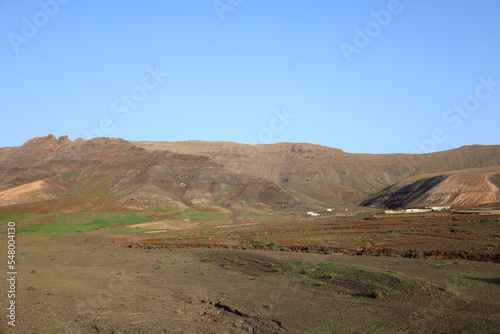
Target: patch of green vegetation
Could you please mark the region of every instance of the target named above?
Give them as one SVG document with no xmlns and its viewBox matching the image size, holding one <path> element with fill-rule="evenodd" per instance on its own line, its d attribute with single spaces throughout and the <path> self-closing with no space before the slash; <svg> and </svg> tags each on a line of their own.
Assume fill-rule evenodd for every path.
<svg viewBox="0 0 500 334">
<path fill-rule="evenodd" d="M 245 250 L 248 249 L 248 243 L 245 241 L 241 241 L 238 245 L 238 247 Z"/>
<path fill-rule="evenodd" d="M 198 255 L 199 260 L 200 259 L 204 262 L 213 262 L 217 260 L 218 260 L 218 256 L 222 254 L 221 253 L 220 251 L 205 251 Z"/>
<path fill-rule="evenodd" d="M 280 249 L 277 244 L 273 241 L 266 243 L 261 240 L 257 239 L 258 240 L 253 240 L 250 244 L 246 241 L 242 241 L 237 245 L 241 248 L 244 249 L 251 248 L 262 249 L 266 249 L 274 251 L 280 250 Z"/>
<path fill-rule="evenodd" d="M 472 286 L 476 285 L 485 284 L 489 285 L 491 284 L 496 285 L 500 285 L 500 277 L 496 276 L 491 277 L 491 275 L 486 275 L 482 273 L 475 271 L 469 270 L 465 272 L 455 272 L 450 275 L 453 279 L 454 285 L 463 286 Z"/>
<path fill-rule="evenodd" d="M 0 215 L 0 222 L 9 221 L 16 221 L 16 222 L 29 215 L 21 214 L 11 214 L 9 215 Z"/>
<path fill-rule="evenodd" d="M 460 226 L 461 229 L 478 234 L 488 235 L 494 238 L 498 235 L 498 228 L 494 227 L 491 226 L 494 225 L 500 225 L 500 222 L 490 222 L 486 223 L 478 223 L 478 225 L 468 225 Z"/>
<path fill-rule="evenodd" d="M 132 213 L 75 213 L 57 217 L 53 219 L 51 223 L 30 226 L 22 228 L 19 232 L 24 235 L 29 235 L 49 237 L 68 235 L 83 234 L 101 232 L 108 232 L 108 229 L 117 225 L 145 223 L 151 219 L 146 218 L 144 214 Z M 109 232 L 113 233 L 111 229 Z"/>
<path fill-rule="evenodd" d="M 285 268 L 280 276 L 284 276 L 288 279 L 294 279 L 304 285 L 319 288 L 330 294 L 349 294 L 358 297 L 376 299 L 386 299 L 402 301 L 406 302 L 411 301 L 438 300 L 446 302 L 459 301 L 459 297 L 451 291 L 442 291 L 436 286 L 418 279 L 407 277 L 401 274 L 397 273 L 383 271 L 361 266 L 348 265 L 330 262 L 321 262 L 317 263 L 309 262 L 290 262 Z"/>
<path fill-rule="evenodd" d="M 0 233 L 5 233 L 7 230 L 9 221 L 10 222 L 15 222 L 16 224 L 16 228 L 19 229 L 20 224 L 18 223 L 25 221 L 31 215 L 19 214 L 11 214 L 7 215 L 0 215 Z"/>
<path fill-rule="evenodd" d="M 378 325 L 368 324 L 365 325 L 369 328 L 369 333 L 381 333 L 379 334 L 388 333 L 392 333 L 392 331 L 389 331 Z"/>
<path fill-rule="evenodd" d="M 68 172 L 67 172 L 61 175 L 61 177 L 63 180 L 67 180 L 73 177 L 76 173 L 75 171 L 70 171 Z"/>
<path fill-rule="evenodd" d="M 41 231 L 48 231 L 60 229 L 69 226 L 69 223 L 59 222 L 61 223 L 42 224 L 44 225 L 33 226 L 24 228 L 19 232 L 25 234 L 35 233 Z"/>
<path fill-rule="evenodd" d="M 473 224 L 474 225 L 479 225 L 477 224 L 484 225 L 491 225 L 495 226 L 496 225 L 500 225 L 500 220 L 496 220 L 482 219 L 484 220 L 476 221 L 463 221 L 453 226 L 460 226 L 460 227 L 469 225 Z"/>
<path fill-rule="evenodd" d="M 262 248 L 264 247 L 264 243 L 260 240 L 256 240 L 252 243 L 252 247 L 257 248 Z"/>
<path fill-rule="evenodd" d="M 173 239 L 176 240 L 190 240 L 191 238 L 191 236 L 183 236 L 185 237 L 180 237 Z"/>
</svg>

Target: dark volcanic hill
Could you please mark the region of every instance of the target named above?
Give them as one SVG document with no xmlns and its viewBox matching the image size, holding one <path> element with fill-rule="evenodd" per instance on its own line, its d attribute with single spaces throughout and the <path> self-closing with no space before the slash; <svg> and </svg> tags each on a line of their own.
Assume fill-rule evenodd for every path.
<svg viewBox="0 0 500 334">
<path fill-rule="evenodd" d="M 490 146 L 467 146 L 452 150 L 427 154 L 350 154 L 338 149 L 309 144 L 301 144 L 285 143 L 265 145 L 251 145 L 221 142 L 185 141 L 187 142 L 135 142 L 134 144 L 152 151 L 165 150 L 186 154 L 205 155 L 234 172 L 261 177 L 272 181 L 294 192 L 328 203 L 353 203 L 361 201 L 386 188 L 414 176 L 426 174 L 493 166 L 500 166 L 500 145 Z"/>
<path fill-rule="evenodd" d="M 50 136 L 32 139 L 19 147 L 0 148 L 0 212 L 51 212 L 147 210 L 176 212 L 191 209 L 230 212 L 247 209 L 271 211 L 294 208 L 306 209 L 322 203 L 335 204 L 360 203 L 388 207 L 435 204 L 472 205 L 498 201 L 498 167 L 500 163 L 500 146 L 470 146 L 448 151 L 418 155 L 394 154 L 350 154 L 338 149 L 308 144 L 283 143 L 268 145 L 250 145 L 221 142 L 129 142 L 121 139 L 99 138 L 86 141 L 81 139 L 71 141 L 65 136 L 58 138 Z"/>
</svg>

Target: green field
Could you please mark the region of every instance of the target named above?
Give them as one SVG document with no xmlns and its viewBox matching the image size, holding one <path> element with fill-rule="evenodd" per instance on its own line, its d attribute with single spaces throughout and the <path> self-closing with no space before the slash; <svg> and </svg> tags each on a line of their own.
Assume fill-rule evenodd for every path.
<svg viewBox="0 0 500 334">
<path fill-rule="evenodd" d="M 52 237 L 69 235 L 92 234 L 105 232 L 116 234 L 138 232 L 143 230 L 131 229 L 125 229 L 122 225 L 126 225 L 143 223 L 151 221 L 145 214 L 135 213 L 75 213 L 49 218 L 44 218 L 45 222 L 35 225 L 33 223 L 33 219 L 37 216 L 21 215 L 0 215 L 0 222 L 4 225 L 9 221 L 16 221 L 19 235 L 31 236 Z"/>
</svg>

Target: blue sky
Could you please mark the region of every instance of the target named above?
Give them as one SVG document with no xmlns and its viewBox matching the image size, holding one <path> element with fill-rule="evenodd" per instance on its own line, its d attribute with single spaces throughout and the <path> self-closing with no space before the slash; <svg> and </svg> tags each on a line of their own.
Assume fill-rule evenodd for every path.
<svg viewBox="0 0 500 334">
<path fill-rule="evenodd" d="M 0 109 L 2 114 L 0 146 L 16 146 L 35 136 L 68 135 L 72 139 L 103 135 L 133 140 L 175 141 L 186 140 L 216 140 L 246 143 L 304 142 L 339 148 L 352 153 L 404 153 L 438 151 L 474 144 L 499 144 L 500 104 L 500 0 L 375 1 L 333 0 L 298 1 L 294 0 L 112 1 L 50 0 L 30 1 L 0 0 Z"/>
</svg>

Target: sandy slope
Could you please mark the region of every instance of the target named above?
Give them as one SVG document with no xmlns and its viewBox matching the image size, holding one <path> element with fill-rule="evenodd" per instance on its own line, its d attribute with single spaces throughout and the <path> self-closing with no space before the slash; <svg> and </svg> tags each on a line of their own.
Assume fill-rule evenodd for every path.
<svg viewBox="0 0 500 334">
<path fill-rule="evenodd" d="M 439 173 L 425 174 L 409 178 L 383 191 L 376 196 L 361 203 L 366 206 L 373 205 L 380 205 L 392 208 L 407 207 L 419 207 L 432 205 L 461 206 L 475 206 L 490 203 L 495 203 L 500 201 L 500 190 L 494 181 L 500 174 L 500 166 L 461 170 Z"/>
<path fill-rule="evenodd" d="M 45 180 L 40 180 L 2 191 L 0 191 L 0 206 L 10 205 L 22 203 L 29 203 L 60 198 L 65 196 L 65 192 L 49 182 Z"/>
</svg>

